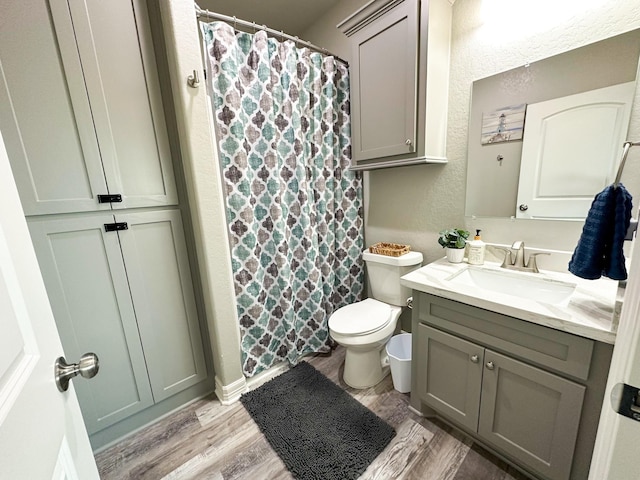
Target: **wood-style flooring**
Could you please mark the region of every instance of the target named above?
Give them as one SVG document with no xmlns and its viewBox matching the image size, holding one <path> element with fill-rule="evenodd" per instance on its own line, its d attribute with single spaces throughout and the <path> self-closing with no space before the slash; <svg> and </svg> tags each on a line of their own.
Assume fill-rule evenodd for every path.
<svg viewBox="0 0 640 480">
<path fill-rule="evenodd" d="M 96 455 L 101 478 L 105 480 L 146 479 L 150 480 L 171 479 L 226 480 L 237 479 L 257 480 L 286 479 L 293 478 L 239 401 L 230 406 L 223 406 L 213 397 L 195 402 L 181 410 L 151 425 Z M 340 347 L 330 355 L 321 355 L 306 360 L 396 429 L 397 435 L 382 453 L 362 475 L 361 479 L 482 480 L 527 480 L 525 476 L 475 444 L 473 440 L 440 422 L 420 417 L 409 410 L 409 395 L 394 391 L 390 376 L 374 387 L 363 390 L 351 389 L 342 380 L 344 350 Z M 309 412 L 311 416 L 322 412 Z"/>
</svg>

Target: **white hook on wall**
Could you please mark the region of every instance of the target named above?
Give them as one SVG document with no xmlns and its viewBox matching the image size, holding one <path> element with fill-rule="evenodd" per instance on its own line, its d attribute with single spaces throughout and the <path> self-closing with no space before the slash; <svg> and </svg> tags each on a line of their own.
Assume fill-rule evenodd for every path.
<svg viewBox="0 0 640 480">
<path fill-rule="evenodd" d="M 197 70 L 193 70 L 193 74 L 189 76 L 188 75 L 187 82 L 188 86 L 192 88 L 198 88 L 200 84 L 200 80 L 199 78 L 198 71 Z"/>
</svg>

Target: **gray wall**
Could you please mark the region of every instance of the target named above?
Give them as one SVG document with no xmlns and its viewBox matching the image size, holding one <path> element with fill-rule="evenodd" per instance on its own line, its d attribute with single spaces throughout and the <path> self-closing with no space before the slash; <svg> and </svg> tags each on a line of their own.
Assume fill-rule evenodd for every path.
<svg viewBox="0 0 640 480">
<path fill-rule="evenodd" d="M 582 227 L 579 222 L 510 221 L 503 219 L 464 220 L 467 134 L 471 84 L 475 80 L 636 28 L 640 27 L 640 8 L 638 0 L 606 0 L 593 7 L 587 2 L 578 9 L 574 2 L 531 1 L 512 12 L 507 1 L 458 0 L 453 7 L 453 35 L 449 100 L 447 151 L 449 163 L 443 166 L 419 166 L 375 171 L 365 175 L 365 232 L 367 245 L 383 240 L 407 243 L 425 255 L 425 263 L 442 257 L 442 250 L 436 243 L 438 230 L 451 226 L 466 225 L 470 228 L 482 228 L 486 242 L 509 243 L 516 239 L 524 239 L 528 245 L 566 250 L 573 249 Z M 159 2 L 163 15 L 165 36 L 170 45 L 169 59 L 183 150 L 186 182 L 194 227 L 216 375 L 216 390 L 219 396 L 231 398 L 244 390 L 244 380 L 240 367 L 239 333 L 234 304 L 222 199 L 218 174 L 210 161 L 216 155 L 203 91 L 184 88 L 184 80 L 194 69 L 202 69 L 192 1 L 163 0 Z M 341 0 L 301 36 L 347 59 L 351 58 L 346 37 L 335 28 L 336 24 L 364 4 L 367 0 Z M 640 115 L 636 107 L 631 123 L 640 140 Z M 640 165 L 640 152 L 631 152 L 628 165 Z M 499 12 L 487 11 L 492 4 L 502 6 Z M 543 6 L 545 2 L 553 7 L 553 15 Z M 563 3 L 568 4 L 575 12 L 566 10 Z"/>
<path fill-rule="evenodd" d="M 469 229 L 482 228 L 484 241 L 509 245 L 515 240 L 523 240 L 530 246 L 571 253 L 577 242 L 582 228 L 582 222 L 526 220 L 512 220 L 504 218 L 464 218 L 468 126 L 471 86 L 473 81 L 640 27 L 639 5 L 637 0 L 608 0 L 576 8 L 575 4 L 553 2 L 554 15 L 550 15 L 545 2 L 530 2 L 515 9 L 506 2 L 474 0 L 457 0 L 453 6 L 452 49 L 449 98 L 447 153 L 449 163 L 445 165 L 425 165 L 373 171 L 366 174 L 365 235 L 367 244 L 383 241 L 407 243 L 425 255 L 425 263 L 441 257 L 443 253 L 437 242 L 438 230 L 453 226 L 465 226 Z M 366 1 L 348 0 L 339 3 L 303 34 L 305 38 L 347 59 L 351 57 L 346 37 L 334 26 Z M 540 263 L 543 268 L 566 268 L 567 254 L 543 258 Z M 636 101 L 632 122 L 630 138 L 640 139 L 639 101 Z M 640 152 L 631 151 L 627 165 L 640 163 Z M 496 184 L 487 188 L 499 188 Z"/>
</svg>

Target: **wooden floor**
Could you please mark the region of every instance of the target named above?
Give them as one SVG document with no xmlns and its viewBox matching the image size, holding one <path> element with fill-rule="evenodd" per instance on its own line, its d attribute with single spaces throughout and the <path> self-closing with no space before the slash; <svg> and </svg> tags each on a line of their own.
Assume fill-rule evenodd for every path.
<svg viewBox="0 0 640 480">
<path fill-rule="evenodd" d="M 271 448 L 239 401 L 230 406 L 223 406 L 214 398 L 198 401 L 101 452 L 96 457 L 102 480 L 147 479 L 151 480 L 168 479 L 228 480 L 233 479 L 289 479 L 293 478 L 277 455 Z M 369 467 L 361 479 L 481 480 L 527 480 L 524 476 L 477 445 L 469 438 L 439 422 L 419 417 L 408 409 L 409 397 L 394 390 L 390 376 L 374 387 L 364 390 L 351 389 L 342 380 L 343 348 L 339 347 L 331 355 L 312 357 L 309 362 L 396 429 L 397 435 L 383 452 Z M 322 412 L 308 412 L 316 415 Z"/>
</svg>

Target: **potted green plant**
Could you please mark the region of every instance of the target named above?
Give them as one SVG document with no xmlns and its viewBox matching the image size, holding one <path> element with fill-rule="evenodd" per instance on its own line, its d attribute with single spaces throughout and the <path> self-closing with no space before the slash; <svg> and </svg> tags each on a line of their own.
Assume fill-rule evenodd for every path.
<svg viewBox="0 0 640 480">
<path fill-rule="evenodd" d="M 446 256 L 449 262 L 456 263 L 462 262 L 464 256 L 466 241 L 470 234 L 470 232 L 463 229 L 455 228 L 453 229 L 448 229 L 440 231 L 439 234 L 438 242 L 445 250 Z"/>
</svg>

